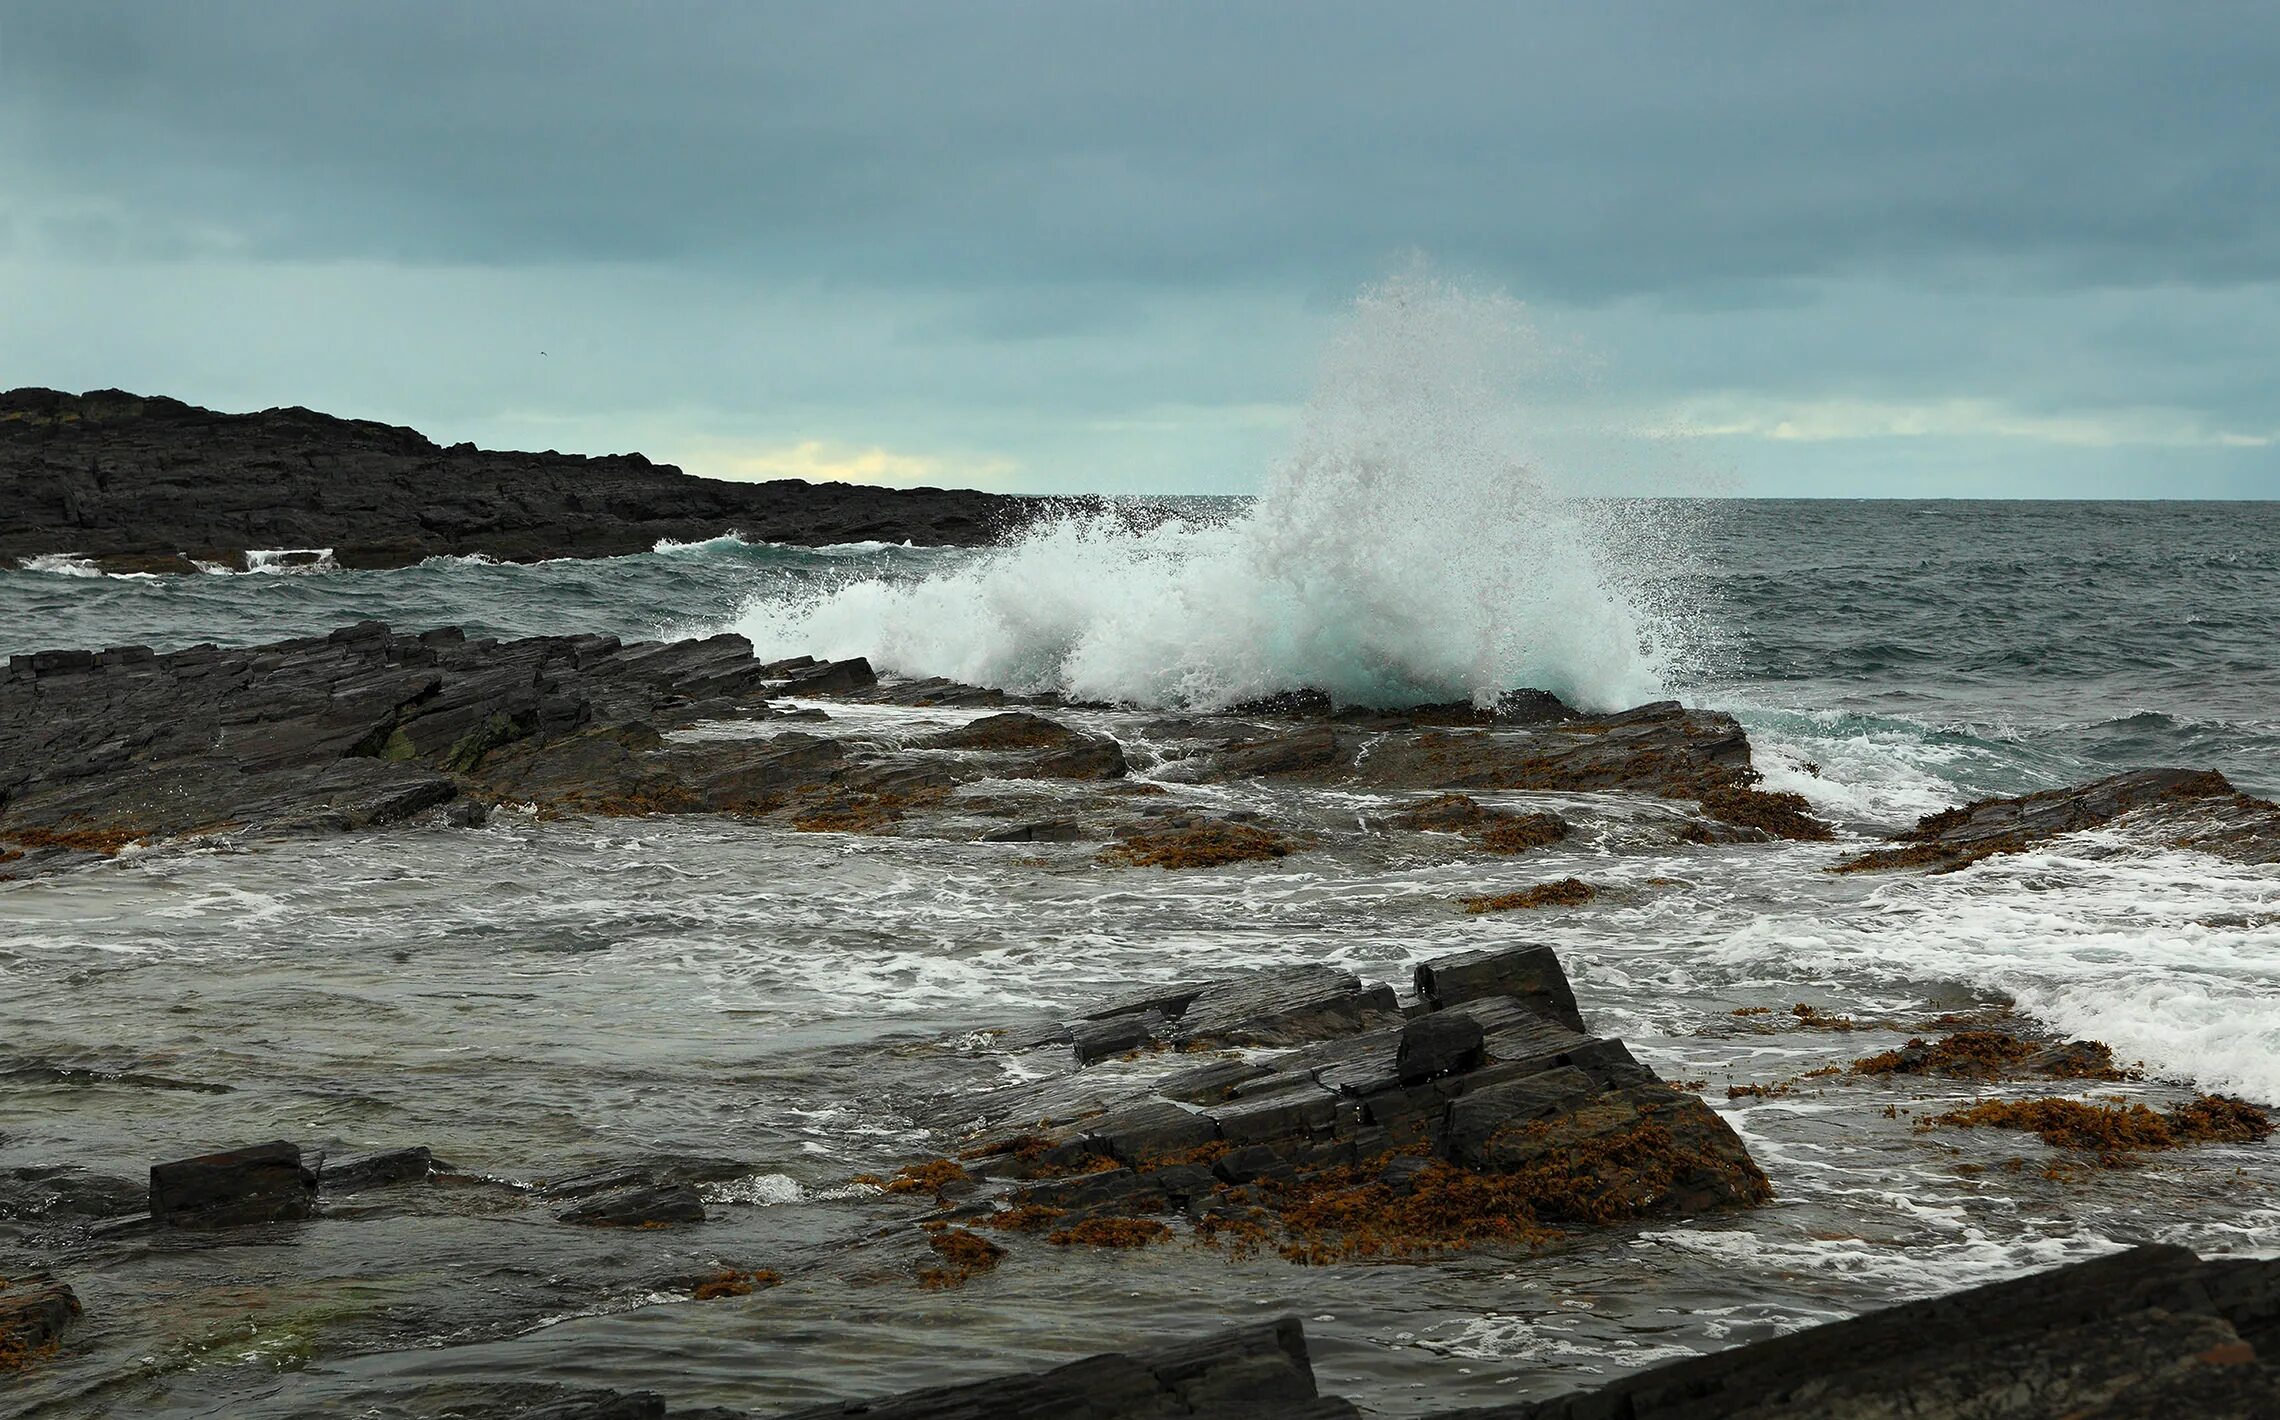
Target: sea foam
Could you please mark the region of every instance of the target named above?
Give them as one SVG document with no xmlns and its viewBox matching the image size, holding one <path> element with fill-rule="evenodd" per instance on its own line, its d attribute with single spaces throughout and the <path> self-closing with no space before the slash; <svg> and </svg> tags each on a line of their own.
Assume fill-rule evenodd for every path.
<svg viewBox="0 0 2280 1420">
<path fill-rule="evenodd" d="M 883 670 L 1135 705 L 1213 707 L 1290 689 L 1321 688 L 1343 703 L 1381 706 L 1467 699 L 1484 704 L 1514 687 L 1544 688 L 1589 708 L 1622 708 L 1665 695 L 1686 627 L 1648 590 L 1674 545 L 1677 509 L 1581 497 L 1532 457 L 1517 392 L 1545 363 L 1516 303 L 1413 277 L 1366 292 L 1329 351 L 1318 390 L 1259 499 L 1226 521 L 1172 520 L 1149 526 L 1112 510 L 1044 521 L 1004 547 L 925 577 L 847 577 L 806 596 L 775 593 L 747 604 L 735 624 L 763 656 L 867 656 Z"/>
</svg>

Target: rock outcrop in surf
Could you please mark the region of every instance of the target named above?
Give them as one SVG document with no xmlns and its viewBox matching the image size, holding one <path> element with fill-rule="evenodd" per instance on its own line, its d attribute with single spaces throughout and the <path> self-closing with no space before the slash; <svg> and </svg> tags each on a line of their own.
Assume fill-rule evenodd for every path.
<svg viewBox="0 0 2280 1420">
<path fill-rule="evenodd" d="M 291 408 L 228 415 L 170 399 L 109 390 L 78 394 L 27 387 L 0 393 L 0 562 L 69 553 L 111 572 L 194 572 L 202 562 L 241 570 L 256 550 L 323 549 L 344 569 L 401 567 L 438 555 L 481 555 L 505 562 L 648 552 L 662 540 L 693 542 L 725 535 L 810 546 L 875 540 L 926 545 L 986 544 L 1039 510 L 1041 501 L 962 489 L 895 489 L 791 480 L 739 484 L 696 477 L 636 454 L 606 457 L 486 451 L 467 444 L 440 446 L 412 429 Z"/>
<path fill-rule="evenodd" d="M 1443 795 L 1383 824 L 1256 825 L 1169 795 L 1161 783 L 1127 784 L 1127 746 L 1058 717 L 1080 712 L 1064 703 L 936 681 L 880 683 L 865 660 L 757 662 L 743 637 L 629 645 L 609 636 L 471 640 L 452 628 L 409 636 L 369 622 L 329 634 L 240 649 L 52 651 L 11 658 L 0 676 L 0 876 L 169 840 L 358 830 L 423 819 L 470 825 L 501 804 L 554 815 L 720 814 L 802 830 L 921 835 L 958 840 L 1100 842 L 1105 862 L 1172 868 L 1207 866 L 1239 839 L 1258 858 L 1300 851 L 1321 834 L 1415 830 L 1504 855 L 1559 838 L 1552 820 L 1481 808 L 1470 793 L 1623 791 L 1663 805 L 1668 832 L 1698 843 L 1827 835 L 1796 796 L 1757 791 L 1747 738 L 1731 717 L 1663 702 L 1611 716 L 1550 715 L 1533 699 L 1511 717 L 1462 705 L 1331 715 L 1305 696 L 1261 707 L 1265 713 L 1190 716 L 1147 724 L 1151 778 L 1176 785 L 1251 779 Z M 910 707 L 1000 710 L 915 739 L 848 726 L 814 700 L 832 699 Z"/>
<path fill-rule="evenodd" d="M 2011 798 L 1988 798 L 1924 817 L 1913 827 L 1892 836 L 1894 847 L 1869 851 L 1838 863 L 1836 871 L 1852 872 L 1921 867 L 1937 872 L 1955 871 L 1990 857 L 2028 850 L 2065 834 L 2126 823 L 2170 844 L 2245 863 L 2280 863 L 2280 806 L 2239 792 L 2221 773 L 2185 769 L 2155 768 L 2128 771 L 2095 782 Z"/>
</svg>

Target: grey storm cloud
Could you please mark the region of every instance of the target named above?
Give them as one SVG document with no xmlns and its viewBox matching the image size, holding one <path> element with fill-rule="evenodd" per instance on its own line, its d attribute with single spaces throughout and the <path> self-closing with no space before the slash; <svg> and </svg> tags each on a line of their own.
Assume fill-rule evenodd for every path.
<svg viewBox="0 0 2280 1420">
<path fill-rule="evenodd" d="M 716 259 L 860 280 L 1209 282 L 1267 277 L 1344 287 L 1413 245 L 1548 295 L 1585 299 L 1988 258 L 2030 261 L 2054 284 L 2270 279 L 2280 264 L 2280 145 L 2272 141 L 2280 14 L 2269 6 L 2009 5 L 715 5 L 207 3 L 189 6 L 17 1 L 0 34 L 11 111 L 40 163 L 125 193 L 137 230 L 160 242 L 184 223 L 237 228 L 263 253 L 443 261 Z"/>
<path fill-rule="evenodd" d="M 1811 486 L 1797 458 L 1834 459 L 1832 424 L 1917 438 L 1907 459 L 1857 467 L 1917 471 L 1948 436 L 2091 446 L 2082 411 L 2146 405 L 2124 437 L 2237 450 L 2209 487 L 2239 492 L 2272 475 L 2272 322 L 2280 316 L 2280 10 L 2266 4 L 1244 4 L 624 4 L 494 0 L 478 5 L 0 0 L 0 260 L 22 320 L 0 363 L 87 370 L 111 356 L 157 379 L 187 369 L 241 399 L 316 393 L 455 428 L 511 425 L 503 411 L 620 405 L 625 439 L 672 400 L 723 409 L 752 387 L 781 405 L 768 436 L 954 442 L 1036 465 L 1109 457 L 1071 422 L 1137 427 L 1180 405 L 1253 429 L 1252 407 L 1292 402 L 1329 311 L 1412 253 L 1507 289 L 1619 353 L 1628 398 L 1642 406 L 1702 405 L 1709 425 L 1791 443 L 1770 486 Z M 433 388 L 301 345 L 258 363 L 284 311 L 316 308 L 410 356 L 386 312 L 415 310 L 434 325 Z M 595 348 L 536 377 L 475 367 L 525 342 L 517 331 L 579 311 Z M 2090 487 L 2128 484 L 2102 452 Z"/>
</svg>

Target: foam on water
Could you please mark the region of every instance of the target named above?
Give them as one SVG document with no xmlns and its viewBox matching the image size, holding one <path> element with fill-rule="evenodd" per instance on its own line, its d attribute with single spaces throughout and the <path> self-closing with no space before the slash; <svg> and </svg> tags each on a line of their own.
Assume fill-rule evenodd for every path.
<svg viewBox="0 0 2280 1420">
<path fill-rule="evenodd" d="M 1250 508 L 1224 523 L 1173 520 L 1145 529 L 1112 512 L 1048 521 L 1007 547 L 920 578 L 850 577 L 805 598 L 774 594 L 748 603 L 736 624 L 763 655 L 867 655 L 885 670 L 1139 705 L 1209 707 L 1291 689 L 1319 687 L 1347 704 L 1390 705 L 1468 699 L 1485 704 L 1513 687 L 1540 687 L 1592 708 L 1622 708 L 1664 695 L 1687 628 L 1646 590 L 1654 559 L 1674 545 L 1671 510 L 1587 499 L 1545 470 L 1513 414 L 1543 362 L 1515 303 L 1413 278 L 1366 293 L 1333 348 L 1290 452 Z"/>
<path fill-rule="evenodd" d="M 2151 848 L 2113 832 L 2077 834 L 2042 851 L 2005 855 L 1953 874 L 1901 877 L 1873 892 L 1864 910 L 1833 918 L 1761 917 L 1737 928 L 1714 951 L 1724 964 L 1900 981 L 1961 980 L 2014 997 L 2020 1009 L 2069 1034 L 2106 1041 L 2122 1061 L 2141 1061 L 2162 1076 L 2269 1104 L 2280 1103 L 2280 883 L 2267 868 L 2229 864 L 2197 853 Z"/>
</svg>

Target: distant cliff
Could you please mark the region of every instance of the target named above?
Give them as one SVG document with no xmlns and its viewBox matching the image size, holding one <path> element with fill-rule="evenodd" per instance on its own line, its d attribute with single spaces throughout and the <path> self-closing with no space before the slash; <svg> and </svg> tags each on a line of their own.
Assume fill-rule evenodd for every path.
<svg viewBox="0 0 2280 1420">
<path fill-rule="evenodd" d="M 0 565 L 43 554 L 74 553 L 109 571 L 192 571 L 194 561 L 242 565 L 247 551 L 329 547 L 338 565 L 351 568 L 400 567 L 434 555 L 480 554 L 507 561 L 620 555 L 648 550 L 661 539 L 700 540 L 736 531 L 748 539 L 807 545 L 873 540 L 954 546 L 989 543 L 1040 509 L 1039 500 L 965 490 L 883 488 L 786 480 L 749 484 L 698 478 L 634 454 L 608 457 L 485 451 L 466 443 L 443 448 L 414 430 L 287 407 L 238 416 L 109 389 L 79 395 L 29 387 L 0 394 Z"/>
</svg>

